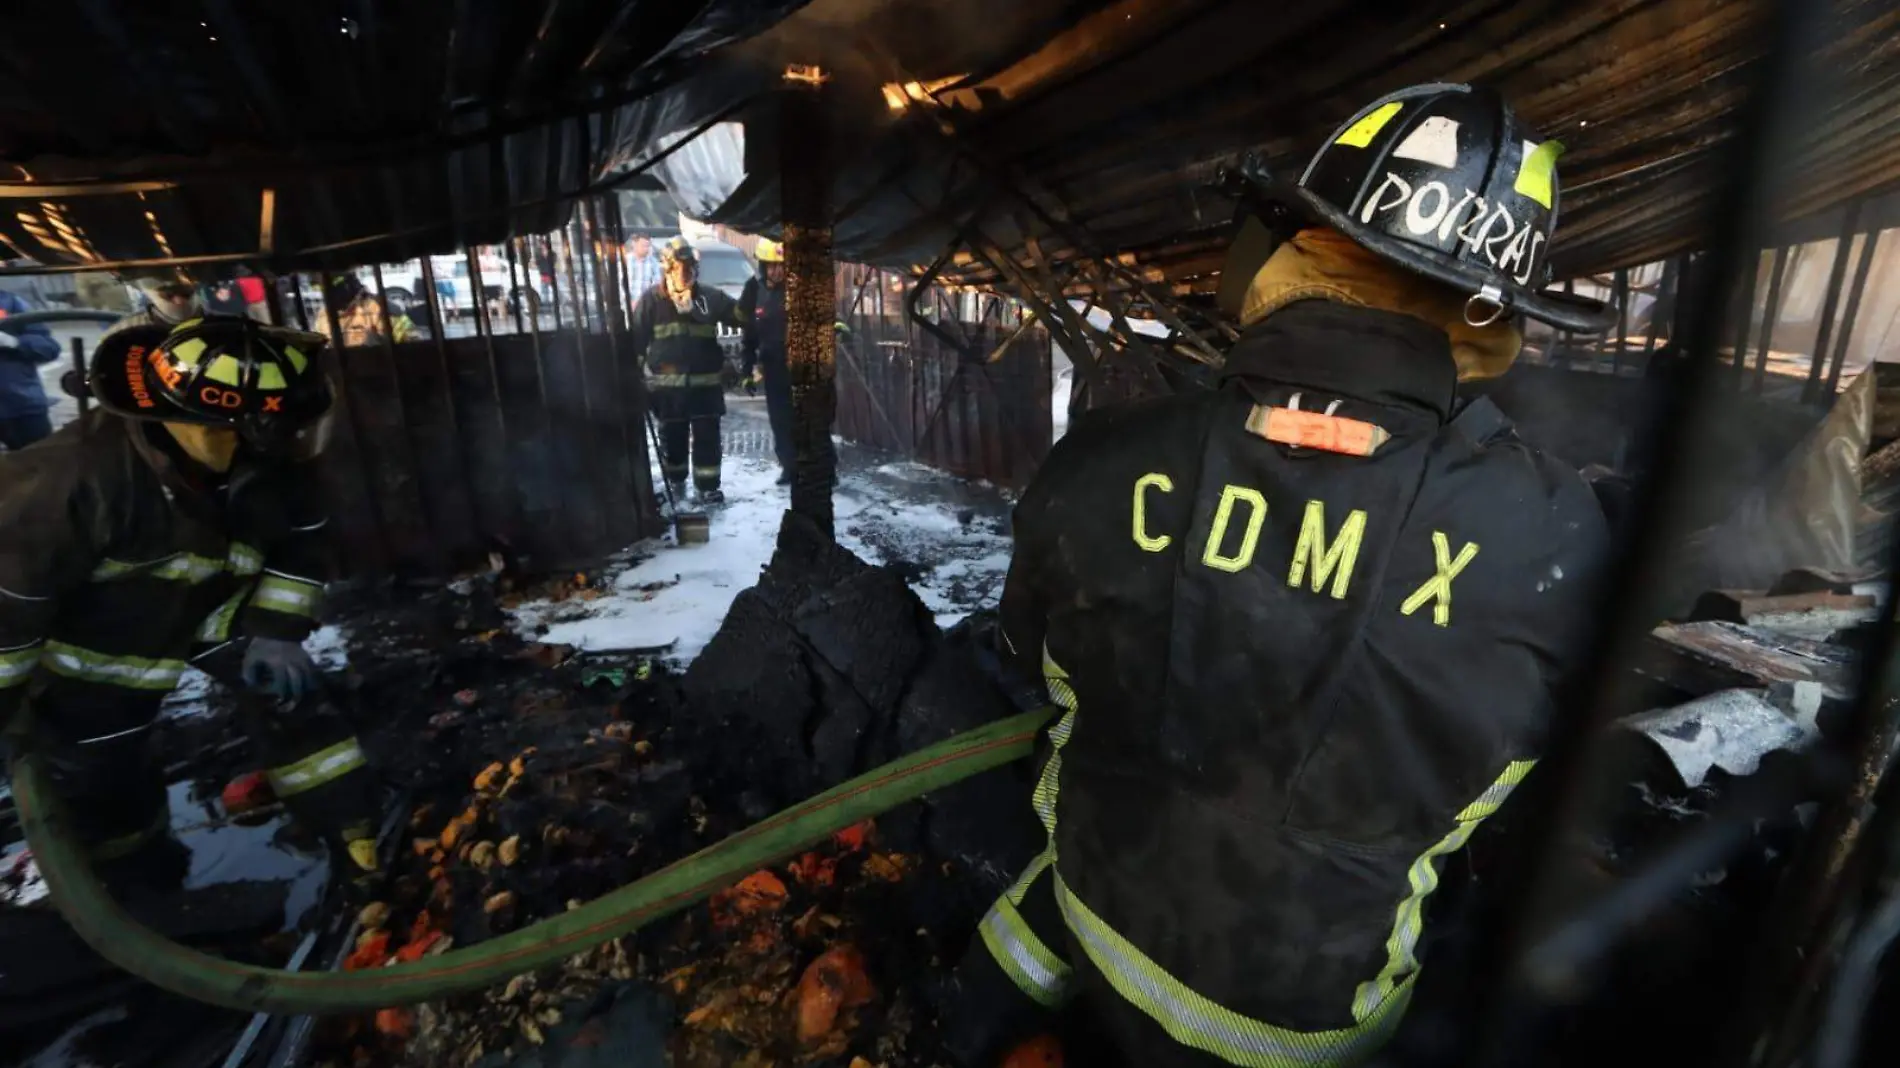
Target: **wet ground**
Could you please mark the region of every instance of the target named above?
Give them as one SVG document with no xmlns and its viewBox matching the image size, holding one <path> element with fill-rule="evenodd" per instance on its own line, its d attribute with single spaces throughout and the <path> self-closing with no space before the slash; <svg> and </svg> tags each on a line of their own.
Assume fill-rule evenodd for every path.
<svg viewBox="0 0 1900 1068">
<path fill-rule="evenodd" d="M 676 546 L 670 536 L 632 546 L 592 580 L 604 594 L 590 599 L 523 603 L 514 610 L 515 626 L 525 635 L 591 650 L 662 650 L 675 663 L 689 662 L 713 635 L 736 594 L 754 584 L 773 547 L 788 497 L 787 488 L 776 484 L 779 473 L 762 399 L 731 398 L 725 423 L 724 504 L 705 506 L 689 501 L 682 507 L 710 514 L 711 537 L 706 545 Z M 922 465 L 900 461 L 854 444 L 839 442 L 839 481 L 834 498 L 838 542 L 868 562 L 890 567 L 903 576 L 943 627 L 997 602 L 1009 561 L 1009 495 L 988 483 L 968 483 Z"/>
</svg>

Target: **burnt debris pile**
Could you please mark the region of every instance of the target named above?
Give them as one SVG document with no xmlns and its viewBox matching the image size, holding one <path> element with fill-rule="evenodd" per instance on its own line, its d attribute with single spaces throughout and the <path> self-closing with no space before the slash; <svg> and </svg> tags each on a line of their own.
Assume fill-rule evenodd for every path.
<svg viewBox="0 0 1900 1068">
<path fill-rule="evenodd" d="M 789 517 L 757 588 L 741 594 L 722 630 L 682 680 L 649 654 L 588 652 L 526 640 L 508 629 L 503 605 L 521 595 L 585 596 L 592 586 L 583 575 L 515 594 L 505 578 L 476 578 L 436 594 L 379 604 L 353 614 L 353 705 L 367 744 L 412 807 L 384 888 L 358 907 L 358 936 L 344 968 L 376 968 L 482 942 L 596 897 L 709 845 L 784 806 L 905 752 L 1015 711 L 980 670 L 970 629 L 943 634 L 898 575 L 866 564 Z M 1011 767 L 866 823 L 642 932 L 479 995 L 327 1022 L 311 1063 L 337 1065 L 627 1064 L 885 1066 L 939 1061 L 931 990 L 967 946 L 981 911 L 1038 846 L 1024 769 Z"/>
</svg>

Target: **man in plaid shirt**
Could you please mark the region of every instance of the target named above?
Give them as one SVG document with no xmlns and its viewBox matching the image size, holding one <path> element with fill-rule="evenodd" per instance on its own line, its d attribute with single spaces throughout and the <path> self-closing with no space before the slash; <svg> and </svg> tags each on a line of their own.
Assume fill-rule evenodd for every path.
<svg viewBox="0 0 1900 1068">
<path fill-rule="evenodd" d="M 646 234 L 635 235 L 632 241 L 629 265 L 633 296 L 636 301 L 647 291 L 661 282 L 662 272 L 660 258 L 653 253 L 651 241 Z"/>
</svg>

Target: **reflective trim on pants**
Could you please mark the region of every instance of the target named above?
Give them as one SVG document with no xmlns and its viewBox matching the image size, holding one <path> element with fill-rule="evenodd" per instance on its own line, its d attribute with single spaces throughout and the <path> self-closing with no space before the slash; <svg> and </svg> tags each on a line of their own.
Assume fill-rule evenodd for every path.
<svg viewBox="0 0 1900 1068">
<path fill-rule="evenodd" d="M 128 656 L 110 656 L 57 641 L 48 641 L 38 662 L 55 674 L 88 682 L 152 691 L 168 691 L 174 689 L 186 666 L 182 660 L 144 658 Z"/>
<path fill-rule="evenodd" d="M 38 640 L 0 652 L 0 691 L 25 685 L 29 680 L 42 655 L 42 643 Z"/>
<path fill-rule="evenodd" d="M 670 388 L 723 387 L 723 376 L 719 373 L 679 374 L 674 373 L 650 374 L 649 383 L 652 388 L 659 389 Z"/>
<path fill-rule="evenodd" d="M 366 758 L 356 738 L 352 737 L 310 755 L 298 761 L 267 770 L 267 777 L 278 798 L 287 798 L 315 788 L 365 766 Z"/>
</svg>

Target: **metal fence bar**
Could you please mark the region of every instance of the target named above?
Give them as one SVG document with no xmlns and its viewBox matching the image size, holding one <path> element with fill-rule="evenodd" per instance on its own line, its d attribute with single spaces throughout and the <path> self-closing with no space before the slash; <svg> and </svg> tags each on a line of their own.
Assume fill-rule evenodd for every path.
<svg viewBox="0 0 1900 1068">
<path fill-rule="evenodd" d="M 1846 307 L 1839 329 L 1840 335 L 1829 371 L 1825 394 L 1830 403 L 1839 390 L 1839 384 L 1867 282 L 1871 271 L 1876 249 L 1882 234 L 1879 230 L 1870 230 L 1863 238 L 1862 249 Z"/>
<path fill-rule="evenodd" d="M 1506 860 L 1515 869 L 1498 876 L 1520 887 L 1501 923 L 1503 952 L 1485 957 L 1469 981 L 1485 1007 L 1475 1048 L 1458 1062 L 1480 1068 L 1535 1062 L 1551 1031 L 1551 1010 L 1568 1000 L 1583 978 L 1573 970 L 1541 972 L 1535 950 L 1568 896 L 1563 873 L 1573 833 L 1588 822 L 1603 800 L 1593 771 L 1598 733 L 1610 720 L 1638 702 L 1640 681 L 1624 667 L 1635 662 L 1658 610 L 1673 549 L 1684 540 L 1701 472 L 1720 462 L 1713 407 L 1721 392 L 1707 388 L 1719 373 L 1717 347 L 1730 279 L 1741 274 L 1767 227 L 1770 205 L 1791 180 L 1792 146 L 1801 136 L 1804 63 L 1818 52 L 1826 8 L 1799 0 L 1777 0 L 1766 8 L 1765 57 L 1748 67 L 1736 135 L 1726 144 L 1727 157 L 1711 172 L 1725 176 L 1704 217 L 1711 252 L 1698 293 L 1685 288 L 1684 365 L 1667 390 L 1654 426 L 1653 473 L 1640 488 L 1631 535 L 1626 540 L 1587 652 L 1560 698 L 1538 773 L 1552 803 L 1526 809 L 1516 830 L 1528 848 Z"/>
<path fill-rule="evenodd" d="M 1842 229 L 1837 239 L 1837 246 L 1822 307 L 1817 337 L 1810 358 L 1809 374 L 1802 393 L 1803 402 L 1812 403 L 1818 398 L 1839 303 L 1864 203 L 1856 199 L 1845 211 Z"/>
<path fill-rule="evenodd" d="M 1629 311 L 1630 297 L 1630 282 L 1628 268 L 1615 271 L 1613 291 L 1618 310 L 1617 336 L 1612 354 L 1611 370 L 1614 377 L 1620 377 L 1627 341 L 1630 319 Z"/>
<path fill-rule="evenodd" d="M 1760 339 L 1752 392 L 1759 394 L 1764 390 L 1774 331 L 1779 315 L 1784 283 L 1790 260 L 1791 247 L 1784 245 L 1776 250 L 1770 274 L 1770 285 L 1759 327 Z"/>
<path fill-rule="evenodd" d="M 1754 297 L 1760 281 L 1760 253 L 1758 249 L 1748 262 L 1747 271 L 1737 297 L 1733 339 L 1734 347 L 1731 364 L 1732 380 L 1735 387 L 1739 390 L 1747 361 L 1746 357 L 1750 342 Z"/>
</svg>

